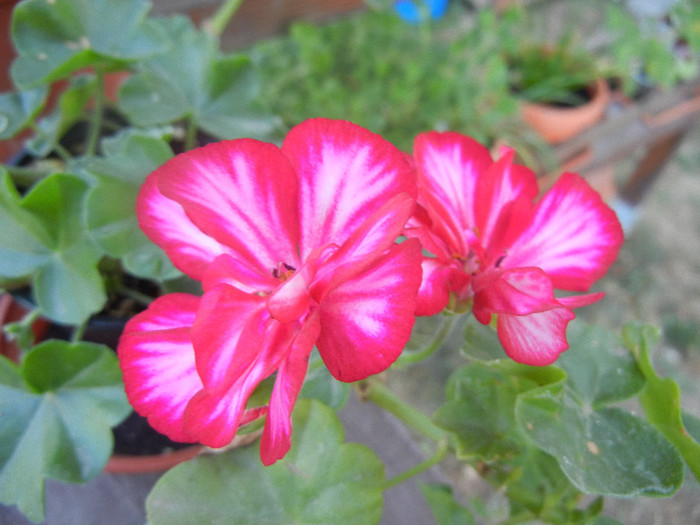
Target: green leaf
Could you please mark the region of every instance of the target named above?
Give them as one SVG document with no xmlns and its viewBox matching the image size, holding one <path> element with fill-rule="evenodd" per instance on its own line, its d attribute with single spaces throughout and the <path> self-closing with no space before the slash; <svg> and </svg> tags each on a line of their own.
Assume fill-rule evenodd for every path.
<svg viewBox="0 0 700 525">
<path fill-rule="evenodd" d="M 515 423 L 514 409 L 518 394 L 538 386 L 538 383 L 528 378 L 506 373 L 497 368 L 475 363 L 463 367 L 450 377 L 446 390 L 446 403 L 435 412 L 434 420 L 440 427 L 455 433 L 458 445 L 457 452 L 458 456 L 466 458 L 476 456 L 488 460 L 514 455 L 522 451 L 524 438 Z"/>
<path fill-rule="evenodd" d="M 620 337 L 610 331 L 575 323 L 569 332 L 570 349 L 559 359 L 568 376 L 520 395 L 516 407 L 516 416 L 519 426 L 539 448 L 553 455 L 571 482 L 583 492 L 623 496 L 646 495 L 666 496 L 674 493 L 683 482 L 683 465 L 677 451 L 652 425 L 619 408 L 611 408 L 606 405 L 631 397 L 644 385 L 642 372 L 621 343 Z"/>
<path fill-rule="evenodd" d="M 455 501 L 451 487 L 447 485 L 421 483 L 420 488 L 423 494 L 430 506 L 436 521 L 437 525 L 470 525 L 475 523 L 474 519 L 470 511 L 459 503 Z"/>
<path fill-rule="evenodd" d="M 649 421 L 653 425 L 674 445 L 689 467 L 696 479 L 700 481 L 700 443 L 694 439 L 685 428 L 681 411 L 680 390 L 676 382 L 669 378 L 660 378 L 654 370 L 649 355 L 649 346 L 657 341 L 659 332 L 648 326 L 640 326 L 628 325 L 623 330 L 623 338 L 630 349 L 634 352 L 639 366 L 646 379 L 647 383 L 645 388 L 640 395 L 640 401 Z"/>
<path fill-rule="evenodd" d="M 102 345 L 87 343 L 72 344 L 65 341 L 50 340 L 39 345 L 27 354 L 20 369 L 4 357 L 0 358 L 0 502 L 9 505 L 16 505 L 32 521 L 41 521 L 44 517 L 44 481 L 48 478 L 69 482 L 85 482 L 101 472 L 111 453 L 113 437 L 110 429 L 130 413 L 131 409 L 124 393 L 118 361 L 113 351 Z"/>
<path fill-rule="evenodd" d="M 46 96 L 47 90 L 44 86 L 32 90 L 26 91 L 4 93 L 0 94 L 0 140 L 5 140 L 11 138 L 24 129 L 33 118 L 35 118 L 43 106 Z"/>
<path fill-rule="evenodd" d="M 350 391 L 350 384 L 341 382 L 332 377 L 328 369 L 323 363 L 318 352 L 314 352 L 311 357 L 309 368 L 303 387 L 300 393 L 301 397 L 317 399 L 335 410 L 339 410 L 344 406 L 348 399 Z M 255 405 L 249 404 L 249 406 L 257 406 Z"/>
<path fill-rule="evenodd" d="M 146 501 L 148 521 L 152 525 L 189 525 L 193 523 L 229 523 L 258 525 L 275 524 L 323 524 L 364 525 L 378 522 L 382 512 L 382 490 L 385 479 L 383 465 L 372 451 L 360 444 L 344 443 L 342 425 L 332 409 L 315 400 L 299 400 L 293 414 L 293 445 L 287 456 L 270 467 L 263 467 L 255 446 L 213 455 L 200 456 L 169 471 L 158 482 Z"/>
<path fill-rule="evenodd" d="M 25 90 L 44 83 L 49 83 L 88 66 L 118 68 L 131 61 L 143 58 L 164 49 L 168 42 L 161 28 L 146 17 L 151 4 L 142 0 L 121 0 L 117 2 L 110 0 L 26 0 L 18 5 L 14 11 L 12 22 L 12 38 L 19 55 L 12 64 L 11 72 L 15 84 Z"/>
<path fill-rule="evenodd" d="M 64 134 L 82 118 L 86 117 L 85 109 L 97 90 L 96 76 L 84 74 L 71 78 L 70 84 L 60 96 L 57 106 L 51 114 L 38 122 L 38 129 L 36 135 L 27 142 L 27 149 L 34 155 L 38 157 L 45 157 L 55 150 Z"/>
<path fill-rule="evenodd" d="M 633 354 L 624 345 L 622 339 L 618 334 L 604 328 L 577 322 L 571 324 L 568 333 L 570 348 L 560 356 L 557 364 L 565 370 L 568 376 L 567 384 L 587 404 L 595 408 L 627 399 L 638 393 L 645 385 L 645 380 Z"/>
<path fill-rule="evenodd" d="M 478 361 L 487 362 L 506 358 L 507 357 L 495 330 L 489 326 L 482 325 L 471 315 L 466 323 L 463 334 L 465 345 L 461 352 L 468 358 Z"/>
<path fill-rule="evenodd" d="M 0 230 L 4 233 L 0 239 L 0 276 L 7 278 L 31 278 L 35 300 L 44 314 L 51 319 L 64 324 L 77 324 L 101 309 L 106 299 L 97 267 L 101 254 L 87 236 L 82 221 L 84 196 L 87 189 L 86 183 L 69 174 L 55 174 L 41 180 L 22 200 L 7 174 L 0 190 Z"/>
<path fill-rule="evenodd" d="M 218 42 L 212 35 L 195 29 L 189 20 L 182 16 L 161 21 L 162 25 L 175 42 L 174 46 L 167 52 L 142 63 L 141 72 L 130 77 L 122 86 L 119 93 L 120 108 L 138 125 L 145 127 L 167 124 L 190 117 L 194 118 L 198 127 L 219 138 L 230 139 L 243 137 L 266 138 L 278 127 L 278 120 L 257 109 L 254 101 L 259 92 L 259 83 L 256 71 L 249 58 L 241 54 L 222 56 L 218 50 Z"/>
<path fill-rule="evenodd" d="M 581 405 L 565 387 L 564 382 L 539 388 L 520 396 L 516 410 L 519 424 L 538 447 L 556 457 L 562 469 L 572 483 L 581 490 L 588 493 L 623 496 L 646 495 L 666 496 L 674 493 L 683 482 L 683 466 L 678 454 L 671 444 L 654 428 L 644 421 L 619 408 L 602 408 L 594 411 Z"/>
<path fill-rule="evenodd" d="M 174 155 L 165 140 L 140 132 L 131 131 L 103 141 L 104 157 L 89 159 L 83 167 L 85 171 L 94 178 L 94 183 L 88 192 L 86 202 L 86 223 L 90 236 L 105 253 L 115 258 L 123 259 L 126 269 L 136 276 L 161 280 L 174 278 L 180 275 L 162 250 L 147 238 L 139 226 L 136 214 L 136 202 L 139 191 L 147 175 Z"/>
</svg>

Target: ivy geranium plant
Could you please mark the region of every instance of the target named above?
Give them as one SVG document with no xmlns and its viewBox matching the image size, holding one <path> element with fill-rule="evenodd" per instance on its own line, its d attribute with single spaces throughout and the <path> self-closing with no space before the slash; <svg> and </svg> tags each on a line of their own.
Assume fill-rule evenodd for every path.
<svg viewBox="0 0 700 525">
<path fill-rule="evenodd" d="M 44 480 L 50 478 L 82 483 L 100 473 L 112 452 L 113 440 L 111 429 L 133 411 L 126 399 L 115 351 L 83 339 L 92 316 L 130 316 L 167 289 L 190 288 L 191 284 L 139 227 L 135 210 L 137 194 L 147 175 L 178 152 L 209 142 L 240 137 L 272 138 L 278 133 L 278 119 L 265 111 L 257 98 L 259 86 L 255 67 L 245 54 L 221 52 L 218 36 L 237 3 L 228 1 L 203 30 L 182 16 L 158 17 L 150 15 L 150 3 L 142 0 L 24 0 L 15 5 L 11 25 L 16 57 L 9 70 L 16 90 L 0 94 L 0 140 L 23 140 L 25 149 L 0 167 L 0 287 L 29 302 L 30 314 L 22 322 L 6 327 L 23 349 L 18 363 L 0 357 L 0 437 L 0 502 L 17 505 L 31 520 L 42 521 Z M 48 340 L 35 345 L 29 329 L 39 315 L 67 332 L 71 341 Z"/>
<path fill-rule="evenodd" d="M 604 496 L 671 496 L 683 483 L 685 471 L 700 477 L 700 421 L 681 412 L 678 385 L 657 375 L 650 357 L 656 339 L 653 328 L 629 325 L 617 333 L 574 321 L 577 310 L 604 298 L 590 289 L 614 262 L 624 238 L 616 215 L 579 175 L 568 173 L 540 197 L 535 176 L 508 147 L 494 153 L 476 140 L 455 131 L 418 133 L 410 153 L 358 124 L 339 119 L 313 118 L 294 124 L 278 145 L 270 140 L 277 120 L 255 107 L 255 72 L 246 57 L 219 53 L 215 36 L 238 2 L 226 2 L 213 20 L 214 36 L 181 19 L 148 18 L 146 3 L 136 0 L 121 3 L 27 0 L 15 10 L 13 25 L 19 56 L 15 75 L 20 91 L 2 96 L 0 104 L 13 135 L 29 125 L 36 133 L 30 151 L 50 150 L 57 160 L 6 169 L 0 199 L 0 274 L 6 287 L 30 286 L 38 310 L 12 328 L 26 349 L 18 364 L 0 357 L 0 502 L 17 506 L 34 522 L 44 519 L 43 486 L 45 478 L 82 483 L 99 472 L 111 451 L 110 429 L 133 408 L 173 441 L 204 444 L 209 450 L 163 474 L 147 499 L 147 520 L 153 525 L 205 523 L 377 523 L 382 515 L 384 492 L 452 456 L 470 467 L 507 498 L 507 509 L 491 522 L 612 523 L 604 514 Z M 387 410 L 432 445 L 432 456 L 392 478 L 373 449 L 345 440 L 339 411 L 353 387 L 359 396 Z M 82 341 L 83 325 L 105 303 L 108 287 L 125 274 L 157 283 L 157 298 L 130 293 L 145 304 L 126 321 L 115 356 L 109 348 Z M 408 367 L 435 354 L 462 360 L 444 386 L 444 404 L 427 415 L 390 388 L 384 378 L 396 367 Z M 426 483 L 421 488 L 438 524 L 473 523 L 479 508 L 447 486 Z M 25 330 L 38 315 L 77 327 L 71 341 L 51 340 L 33 345 Z M 89 122 L 85 151 L 75 153 L 60 139 L 85 113 Z M 122 68 L 130 73 L 112 104 L 102 97 L 105 73 Z M 39 118 L 50 84 L 72 77 L 52 114 Z M 120 129 L 112 137 L 100 139 L 106 105 L 113 106 Z M 254 446 L 227 449 L 237 434 L 259 432 Z M 619 405 L 636 399 L 642 416 Z"/>
</svg>

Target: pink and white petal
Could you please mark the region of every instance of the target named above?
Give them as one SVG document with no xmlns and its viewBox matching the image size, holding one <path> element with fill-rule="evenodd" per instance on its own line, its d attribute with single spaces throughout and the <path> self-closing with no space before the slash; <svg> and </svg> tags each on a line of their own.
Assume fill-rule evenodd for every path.
<svg viewBox="0 0 700 525">
<path fill-rule="evenodd" d="M 420 264 L 422 257 L 419 242 L 409 238 L 404 243 L 394 246 L 368 270 L 337 287 L 326 296 L 320 305 L 321 331 L 317 344 L 321 356 L 332 375 L 338 380 L 348 382 L 360 380 L 385 370 L 397 359 L 409 338 L 415 319 L 415 311 L 417 304 L 417 294 L 421 280 Z"/>
<path fill-rule="evenodd" d="M 191 335 L 195 352 L 196 366 L 204 387 L 215 396 L 220 395 L 242 376 L 256 359 L 265 338 L 270 318 L 266 308 L 266 298 L 255 294 L 248 294 L 226 284 L 221 284 L 206 292 L 202 298 L 200 307 L 192 327 Z"/>
<path fill-rule="evenodd" d="M 545 273 L 539 268 L 518 268 L 506 270 L 493 270 L 474 276 L 472 281 L 475 293 L 473 312 L 479 318 L 488 314 L 507 314 L 524 315 L 548 310 L 561 306 L 555 297 L 551 281 Z"/>
<path fill-rule="evenodd" d="M 241 260 L 232 255 L 224 254 L 215 259 L 207 268 L 201 280 L 203 289 L 205 292 L 219 284 L 223 283 L 227 284 L 247 293 L 267 292 L 279 285 L 279 280 L 273 277 L 272 273 L 268 271 L 261 273 L 259 267 L 244 260 Z"/>
<path fill-rule="evenodd" d="M 320 265 L 313 284 L 312 295 L 317 302 L 322 301 L 324 296 L 334 288 L 356 275 L 361 273 L 374 262 L 393 245 L 403 229 L 412 212 L 414 201 L 409 195 L 404 193 L 391 197 L 350 235 L 344 244 L 327 257 Z"/>
<path fill-rule="evenodd" d="M 460 254 L 466 255 L 466 247 L 462 246 L 462 232 L 476 228 L 476 218 L 474 214 L 477 181 L 493 162 L 488 149 L 469 137 L 453 132 L 436 132 L 432 131 L 417 136 L 414 142 L 414 157 L 416 162 L 419 193 L 419 200 L 428 210 L 437 233 Z"/>
<path fill-rule="evenodd" d="M 160 192 L 181 205 L 192 222 L 201 230 L 246 260 L 258 266 L 261 271 L 271 271 L 281 261 L 295 266 L 298 261 L 297 246 L 299 238 L 297 204 L 298 185 L 296 176 L 286 158 L 276 146 L 250 139 L 239 139 L 215 143 L 186 152 L 171 159 L 154 172 Z"/>
<path fill-rule="evenodd" d="M 599 195 L 578 175 L 568 173 L 561 176 L 557 182 L 544 196 L 537 206 L 534 218 L 529 227 L 511 246 L 503 265 L 511 267 L 538 266 L 548 274 L 557 289 L 585 291 L 604 274 L 616 258 L 623 239 L 622 229 L 615 213 L 604 203 Z"/>
<path fill-rule="evenodd" d="M 199 304 L 199 297 L 183 294 L 170 294 L 158 298 L 143 312 L 133 317 L 126 325 L 117 350 L 124 379 L 126 394 L 131 404 L 138 413 L 146 417 L 153 428 L 178 442 L 193 442 L 192 438 L 183 429 L 183 416 L 187 405 L 191 399 L 203 386 L 196 371 L 194 352 L 190 339 L 190 328 Z"/>
<path fill-rule="evenodd" d="M 421 264 L 422 270 L 422 281 L 419 289 L 417 305 L 415 314 L 418 316 L 429 316 L 434 315 L 442 311 L 447 305 L 449 301 L 449 281 L 451 273 L 451 269 L 437 259 L 433 258 L 424 257 Z"/>
<path fill-rule="evenodd" d="M 340 245 L 392 196 L 405 192 L 415 199 L 416 193 L 415 181 L 404 154 L 380 136 L 350 122 L 317 118 L 308 120 L 294 127 L 287 135 L 281 149 L 289 159 L 299 178 L 299 211 L 301 223 L 301 236 L 300 250 L 303 261 L 317 247 L 334 243 Z"/>
<path fill-rule="evenodd" d="M 557 359 L 560 354 L 568 348 L 568 342 L 566 338 L 566 329 L 569 322 L 575 318 L 575 314 L 564 306 L 546 311 L 523 316 L 502 314 L 497 317 L 497 333 L 507 355 L 517 362 L 534 366 L 543 366 L 551 364 Z"/>
<path fill-rule="evenodd" d="M 498 224 L 507 208 L 512 208 L 513 201 L 522 201 L 527 207 L 531 207 L 531 203 L 538 193 L 538 188 L 535 174 L 530 169 L 513 163 L 514 151 L 509 151 L 497 161 L 487 168 L 478 180 L 476 191 L 476 202 L 480 203 L 475 208 L 476 228 L 483 246 L 488 246 L 492 243 L 494 234 Z M 519 234 L 527 225 L 521 224 L 511 224 L 509 230 L 519 225 Z"/>
<path fill-rule="evenodd" d="M 226 391 L 217 393 L 205 388 L 199 391 L 188 404 L 184 417 L 184 427 L 193 439 L 209 447 L 216 448 L 228 445 L 234 438 L 239 426 L 250 419 L 245 410 L 248 400 L 259 384 L 276 370 L 281 360 L 287 353 L 297 329 L 295 325 L 283 325 L 273 320 L 268 325 L 268 338 L 258 349 L 258 355 L 250 362 L 248 367 Z M 273 346 L 273 342 L 280 343 L 282 347 Z"/>
<path fill-rule="evenodd" d="M 267 309 L 271 317 L 283 323 L 286 323 L 298 320 L 304 317 L 310 306 L 311 302 L 309 295 L 308 285 L 303 272 L 296 272 L 286 280 L 273 292 L 267 298 Z"/>
<path fill-rule="evenodd" d="M 598 301 L 603 298 L 605 292 L 599 292 L 595 293 L 563 297 L 557 298 L 558 302 L 563 306 L 570 309 L 589 305 L 594 303 Z"/>
<path fill-rule="evenodd" d="M 261 439 L 260 450 L 262 463 L 267 466 L 284 457 L 291 447 L 291 441 L 292 427 L 291 414 L 304 381 L 307 372 L 309 356 L 320 333 L 320 319 L 318 313 L 312 313 L 304 322 L 300 331 L 292 344 L 290 352 L 278 370 L 269 404 L 268 414 Z"/>
<path fill-rule="evenodd" d="M 229 248 L 223 245 L 197 228 L 187 216 L 180 204 L 163 196 L 158 189 L 155 175 L 151 174 L 146 179 L 138 195 L 136 209 L 140 227 L 150 239 L 164 250 L 177 268 L 187 275 L 200 281 L 207 266 L 219 255 L 230 252 Z"/>
</svg>

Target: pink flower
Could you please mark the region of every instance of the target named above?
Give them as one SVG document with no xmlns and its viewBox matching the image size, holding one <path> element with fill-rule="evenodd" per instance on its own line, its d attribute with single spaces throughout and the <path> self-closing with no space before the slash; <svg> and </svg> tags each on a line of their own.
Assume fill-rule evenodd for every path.
<svg viewBox="0 0 700 525">
<path fill-rule="evenodd" d="M 436 314 L 450 303 L 452 309 L 463 310 L 470 305 L 477 320 L 488 325 L 495 314 L 497 319 L 497 332 L 507 354 L 516 361 L 532 365 L 549 365 L 567 348 L 566 325 L 576 316 L 571 309 L 598 301 L 602 293 L 555 298 L 554 290 L 585 291 L 606 272 L 615 259 L 623 238 L 622 230 L 615 214 L 579 175 L 567 173 L 539 200 L 535 202 L 538 190 L 534 172 L 512 162 L 514 153 L 508 150 L 495 162 L 486 148 L 468 137 L 452 132 L 443 133 L 431 132 L 417 136 L 414 147 L 414 158 L 419 192 L 417 209 L 406 230 L 406 236 L 418 238 L 435 257 L 424 257 L 418 315 Z"/>
<path fill-rule="evenodd" d="M 203 284 L 203 297 L 177 293 L 163 296 L 128 323 L 118 349 L 128 397 L 136 410 L 148 418 L 153 427 L 177 441 L 200 442 L 213 448 L 229 444 L 240 425 L 267 414 L 261 442 L 261 460 L 268 466 L 285 455 L 291 444 L 291 412 L 305 377 L 309 356 L 315 344 L 332 375 L 340 381 L 357 381 L 387 369 L 399 355 L 410 336 L 421 278 L 421 250 L 417 240 L 394 243 L 412 212 L 416 194 L 415 181 L 404 155 L 382 138 L 348 122 L 313 119 L 290 130 L 282 147 L 247 139 L 212 144 L 175 157 L 148 176 L 140 194 L 137 209 L 142 230 L 165 251 L 180 270 Z M 246 406 L 259 383 L 276 373 L 269 406 Z"/>
</svg>

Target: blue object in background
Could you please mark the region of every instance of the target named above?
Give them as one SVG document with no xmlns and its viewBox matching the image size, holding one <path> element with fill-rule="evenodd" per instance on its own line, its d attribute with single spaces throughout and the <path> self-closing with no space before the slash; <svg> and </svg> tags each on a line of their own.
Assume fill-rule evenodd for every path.
<svg viewBox="0 0 700 525">
<path fill-rule="evenodd" d="M 426 8 L 431 19 L 439 19 L 445 14 L 449 0 L 399 0 L 394 3 L 394 9 L 399 16 L 406 21 L 412 24 L 419 24 L 423 21 L 422 10 Z M 420 5 L 422 2 L 423 6 Z"/>
</svg>

